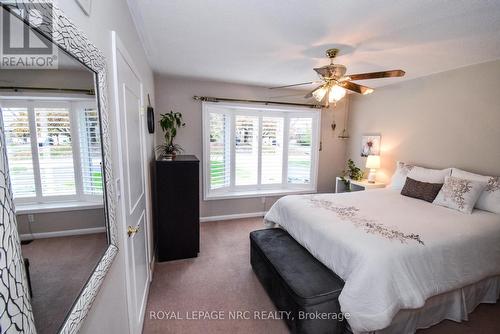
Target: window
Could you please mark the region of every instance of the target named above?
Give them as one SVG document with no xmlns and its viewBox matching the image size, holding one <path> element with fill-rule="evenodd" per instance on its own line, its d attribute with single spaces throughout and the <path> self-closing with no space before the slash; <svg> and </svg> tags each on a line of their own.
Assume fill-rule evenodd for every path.
<svg viewBox="0 0 500 334">
<path fill-rule="evenodd" d="M 101 148 L 98 113 L 94 106 L 96 102 L 78 101 L 37 101 L 9 100 L 2 102 L 2 112 L 13 192 L 16 203 L 39 203 L 67 201 L 102 201 L 103 187 L 101 165 Z"/>
<path fill-rule="evenodd" d="M 37 148 L 41 188 L 41 193 L 42 197 L 69 195 L 76 195 L 76 190 L 74 164 L 74 160 L 70 127 L 70 113 L 69 108 L 65 106 L 53 107 L 46 106 L 42 107 L 35 106 L 34 111 L 36 126 Z"/>
<path fill-rule="evenodd" d="M 203 102 L 204 178 L 204 199 L 211 199 L 273 195 L 298 192 L 312 192 L 316 190 L 317 164 L 319 145 L 319 135 L 320 113 L 317 109 L 289 108 L 251 105 L 253 106 L 208 102 Z"/>
<path fill-rule="evenodd" d="M 91 195 L 102 195 L 103 185 L 103 178 L 101 166 L 102 159 L 101 142 L 98 111 L 92 107 L 86 107 L 83 111 L 79 113 L 80 134 L 80 148 L 81 152 L 80 156 L 81 162 L 82 177 L 83 193 Z"/>
</svg>

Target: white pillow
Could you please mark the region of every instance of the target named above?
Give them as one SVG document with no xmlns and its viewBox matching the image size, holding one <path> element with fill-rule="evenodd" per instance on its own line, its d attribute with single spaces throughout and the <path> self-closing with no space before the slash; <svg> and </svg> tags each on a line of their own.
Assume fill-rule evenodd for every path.
<svg viewBox="0 0 500 334">
<path fill-rule="evenodd" d="M 407 178 L 408 174 L 414 166 L 405 163 L 397 160 L 396 165 L 396 170 L 393 175 L 389 187 L 393 189 L 400 190 L 403 188 Z"/>
<path fill-rule="evenodd" d="M 500 214 L 500 177 L 485 176 L 468 172 L 453 167 L 452 172 L 452 176 L 457 177 L 464 179 L 486 183 L 486 187 L 481 194 L 475 206 L 478 209 L 489 211 L 495 213 Z"/>
<path fill-rule="evenodd" d="M 440 170 L 436 169 L 430 169 L 422 167 L 416 166 L 410 170 L 407 176 L 417 181 L 431 183 L 444 183 L 446 176 L 451 176 L 451 169 L 449 168 Z"/>
<path fill-rule="evenodd" d="M 433 203 L 434 204 L 457 210 L 461 212 L 470 214 L 472 211 L 479 197 L 485 188 L 487 183 L 459 178 L 451 176 L 446 176 L 444 184 Z"/>
</svg>

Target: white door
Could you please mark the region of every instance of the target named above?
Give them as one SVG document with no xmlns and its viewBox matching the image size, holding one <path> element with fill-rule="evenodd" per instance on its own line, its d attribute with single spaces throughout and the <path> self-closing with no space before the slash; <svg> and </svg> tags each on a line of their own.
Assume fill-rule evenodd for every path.
<svg viewBox="0 0 500 334">
<path fill-rule="evenodd" d="M 127 52 L 114 31 L 112 35 L 113 51 L 113 65 L 114 85 L 116 101 L 116 119 L 119 124 L 118 135 L 120 173 L 121 205 L 121 212 L 123 224 L 123 247 L 125 252 L 127 271 L 126 276 L 128 292 L 128 305 L 130 328 L 130 333 L 141 333 L 149 285 L 148 246 L 146 200 L 145 158 L 144 131 L 142 88 L 141 80 Z"/>
</svg>

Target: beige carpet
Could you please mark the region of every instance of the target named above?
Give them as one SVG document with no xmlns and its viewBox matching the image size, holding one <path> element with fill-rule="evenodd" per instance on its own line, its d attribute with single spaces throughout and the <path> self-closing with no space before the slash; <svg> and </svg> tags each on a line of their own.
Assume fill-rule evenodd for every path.
<svg viewBox="0 0 500 334">
<path fill-rule="evenodd" d="M 272 311 L 276 310 L 253 272 L 249 263 L 249 232 L 263 227 L 260 219 L 243 219 L 229 221 L 201 223 L 201 250 L 199 258 L 160 263 L 156 265 L 145 317 L 144 334 L 164 333 L 289 333 L 283 320 L 228 320 L 229 312 L 250 310 L 253 318 L 253 311 Z M 500 334 L 500 303 L 493 305 L 481 305 L 472 313 L 468 322 L 460 323 L 445 321 L 429 329 L 417 332 L 421 334 L 468 333 Z M 204 316 L 211 311 L 223 311 L 224 320 L 193 320 L 195 316 Z M 209 314 L 212 319 L 218 314 Z"/>
<path fill-rule="evenodd" d="M 32 304 L 37 334 L 51 334 L 56 333 L 83 287 L 92 273 L 94 268 L 104 253 L 107 247 L 106 233 L 41 239 L 37 239 L 30 243 L 22 246 L 22 255 L 30 260 L 30 274 L 33 293 Z"/>
</svg>

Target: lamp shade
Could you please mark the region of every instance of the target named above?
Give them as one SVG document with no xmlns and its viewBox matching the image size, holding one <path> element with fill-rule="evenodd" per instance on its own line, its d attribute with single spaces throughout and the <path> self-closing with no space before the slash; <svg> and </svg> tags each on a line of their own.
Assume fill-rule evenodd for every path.
<svg viewBox="0 0 500 334">
<path fill-rule="evenodd" d="M 347 92 L 344 88 L 337 85 L 326 85 L 322 87 L 313 91 L 312 94 L 315 99 L 320 102 L 324 99 L 326 94 L 328 94 L 328 96 L 327 97 L 330 103 L 335 103 L 339 101 L 345 96 Z"/>
<path fill-rule="evenodd" d="M 322 101 L 324 97 L 327 92 L 327 89 L 323 87 L 321 87 L 321 88 L 314 91 L 313 92 L 312 94 L 315 99 L 320 102 Z"/>
<path fill-rule="evenodd" d="M 335 85 L 331 87 L 329 94 L 329 102 L 337 102 L 341 100 L 346 94 L 346 90 L 339 86 Z"/>
<path fill-rule="evenodd" d="M 376 155 L 370 155 L 367 157 L 366 164 L 366 168 L 371 169 L 376 169 L 380 168 L 380 156 Z"/>
</svg>

